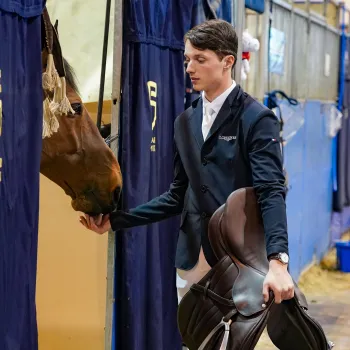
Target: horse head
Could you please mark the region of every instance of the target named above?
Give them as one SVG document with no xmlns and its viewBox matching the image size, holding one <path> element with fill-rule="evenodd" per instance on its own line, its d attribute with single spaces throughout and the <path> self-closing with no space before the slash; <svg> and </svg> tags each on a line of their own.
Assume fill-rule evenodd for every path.
<svg viewBox="0 0 350 350">
<path fill-rule="evenodd" d="M 119 199 L 122 183 L 122 178 L 119 163 L 101 135 L 97 127 L 91 118 L 79 94 L 73 69 L 63 57 L 58 38 L 57 23 L 52 27 L 46 8 L 42 17 L 42 29 L 43 43 L 42 56 L 43 78 L 43 136 L 40 172 L 63 189 L 67 195 L 71 197 L 73 210 L 79 211 L 93 215 L 110 212 L 113 207 Z"/>
</svg>

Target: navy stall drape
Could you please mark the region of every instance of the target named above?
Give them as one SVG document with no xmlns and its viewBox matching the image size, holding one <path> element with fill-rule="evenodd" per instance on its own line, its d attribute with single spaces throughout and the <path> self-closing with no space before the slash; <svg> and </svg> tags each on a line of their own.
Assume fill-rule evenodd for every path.
<svg viewBox="0 0 350 350">
<path fill-rule="evenodd" d="M 337 212 L 342 212 L 343 209 L 350 206 L 350 178 L 349 174 L 350 168 L 350 120 L 349 116 L 350 102 L 350 66 L 348 60 L 345 61 L 344 84 L 344 92 L 342 100 L 342 110 L 343 114 L 341 131 L 339 131 L 336 142 L 337 142 L 337 153 L 336 155 L 337 159 L 336 163 L 337 169 L 337 189 L 334 191 L 333 210 Z M 346 39 L 346 51 L 350 53 L 350 39 Z M 343 80 L 343 77 L 339 78 Z"/>
<path fill-rule="evenodd" d="M 35 298 L 37 255 L 37 243 L 39 200 L 39 173 L 41 152 L 42 114 L 41 65 L 41 24 L 40 15 L 43 5 L 43 1 L 16 1 L 0 0 L 0 99 L 1 103 L 0 120 L 0 278 L 0 350 L 38 350 Z M 21 10 L 22 15 L 29 14 L 35 17 L 22 18 L 18 13 L 5 11 Z"/>
<path fill-rule="evenodd" d="M 41 14 L 46 3 L 46 0 L 0 0 L 0 9 L 7 12 L 16 14 L 23 18 L 28 18 L 35 17 L 41 15 Z"/>
<path fill-rule="evenodd" d="M 123 203 L 124 208 L 131 208 L 144 203 L 168 190 L 173 174 L 173 124 L 176 116 L 184 110 L 184 77 L 183 36 L 190 27 L 193 7 L 193 0 L 179 0 L 138 1 L 128 0 L 125 4 L 125 19 L 123 57 L 122 101 L 121 124 L 121 165 L 124 178 Z M 124 350 L 149 350 L 180 349 L 181 343 L 177 327 L 177 302 L 176 283 L 174 263 L 179 224 L 179 218 L 173 218 L 159 223 L 127 230 L 117 235 L 117 262 L 118 272 L 117 287 L 116 348 Z"/>
</svg>

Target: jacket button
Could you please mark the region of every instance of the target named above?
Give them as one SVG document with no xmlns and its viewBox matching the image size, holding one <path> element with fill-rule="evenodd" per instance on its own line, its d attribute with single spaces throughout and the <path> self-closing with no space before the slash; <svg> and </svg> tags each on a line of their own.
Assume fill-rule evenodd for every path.
<svg viewBox="0 0 350 350">
<path fill-rule="evenodd" d="M 202 165 L 205 166 L 209 163 L 208 162 L 206 158 L 203 158 L 203 160 Z"/>
<path fill-rule="evenodd" d="M 201 190 L 204 194 L 208 189 L 208 187 L 204 185 L 201 186 Z"/>
<path fill-rule="evenodd" d="M 202 212 L 201 216 L 204 220 L 207 216 L 208 215 L 204 212 Z"/>
</svg>

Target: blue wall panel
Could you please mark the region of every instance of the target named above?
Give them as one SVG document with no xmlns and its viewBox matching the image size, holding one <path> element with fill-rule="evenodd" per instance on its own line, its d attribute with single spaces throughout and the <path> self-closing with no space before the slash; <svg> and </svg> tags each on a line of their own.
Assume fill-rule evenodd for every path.
<svg viewBox="0 0 350 350">
<path fill-rule="evenodd" d="M 325 122 L 326 118 L 322 112 L 322 118 L 323 124 L 322 133 L 320 139 L 321 144 L 319 157 L 322 161 L 320 169 L 320 173 L 322 181 L 319 182 L 320 194 L 320 200 L 321 210 L 324 214 L 320 216 L 318 222 L 317 239 L 316 250 L 317 258 L 321 259 L 331 245 L 331 221 L 333 208 L 332 203 L 333 196 L 332 183 L 332 139 L 327 136 L 326 126 Z"/>
<path fill-rule="evenodd" d="M 287 209 L 288 228 L 289 236 L 290 264 L 290 271 L 293 277 L 296 279 L 299 273 L 300 266 L 299 255 L 301 237 L 302 219 L 303 209 L 300 203 L 300 199 L 303 195 L 303 160 L 304 128 L 300 128 L 298 132 L 288 143 L 285 148 L 285 160 L 289 181 L 289 190 L 286 201 Z"/>
<path fill-rule="evenodd" d="M 318 101 L 310 101 L 305 104 L 304 113 L 305 123 L 288 143 L 285 148 L 286 167 L 288 172 L 290 188 L 287 198 L 287 210 L 289 234 L 289 243 L 291 259 L 290 270 L 293 278 L 297 280 L 302 270 L 312 262 L 314 256 L 320 259 L 327 250 L 330 243 L 330 229 L 332 209 L 331 164 L 331 138 L 327 136 L 325 128 L 325 117 L 322 112 L 322 104 Z"/>
</svg>

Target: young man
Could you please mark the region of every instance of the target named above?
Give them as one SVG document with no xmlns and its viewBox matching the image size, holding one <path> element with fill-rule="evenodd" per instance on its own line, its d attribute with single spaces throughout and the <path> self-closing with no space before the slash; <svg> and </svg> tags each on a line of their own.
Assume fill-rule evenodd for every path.
<svg viewBox="0 0 350 350">
<path fill-rule="evenodd" d="M 262 292 L 266 302 L 269 297 L 269 290 L 273 291 L 276 303 L 292 298 L 294 294 L 293 282 L 288 272 L 288 245 L 284 179 L 279 138 L 279 123 L 271 111 L 244 92 L 232 79 L 232 70 L 237 59 L 238 38 L 232 26 L 227 22 L 220 20 L 212 20 L 203 23 L 192 29 L 185 35 L 185 56 L 187 68 L 195 90 L 202 91 L 201 97 L 195 101 L 190 108 L 176 118 L 174 126 L 175 134 L 174 179 L 167 192 L 147 203 L 125 212 L 115 211 L 103 217 L 81 217 L 81 221 L 84 226 L 101 234 L 111 229 L 115 230 L 153 223 L 182 213 L 176 256 L 178 296 L 180 300 L 193 283 L 200 280 L 217 261 L 210 246 L 207 233 L 210 216 L 225 202 L 230 193 L 239 188 L 254 186 L 261 209 L 265 231 L 267 253 L 270 263 Z M 249 130 L 243 127 L 249 124 Z"/>
</svg>

